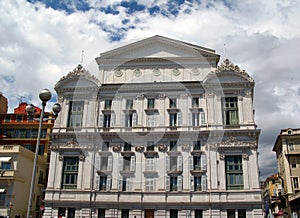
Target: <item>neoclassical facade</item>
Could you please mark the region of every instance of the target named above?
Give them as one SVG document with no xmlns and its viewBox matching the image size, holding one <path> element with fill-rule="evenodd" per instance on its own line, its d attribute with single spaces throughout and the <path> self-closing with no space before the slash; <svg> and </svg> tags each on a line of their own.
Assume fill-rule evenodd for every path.
<svg viewBox="0 0 300 218">
<path fill-rule="evenodd" d="M 148 218 L 159 217 L 262 217 L 262 206 L 258 167 L 257 150 L 260 131 L 255 124 L 253 110 L 253 97 L 254 81 L 246 72 L 226 59 L 219 65 L 220 56 L 213 50 L 196 45 L 160 36 L 154 36 L 101 53 L 96 59 L 99 71 L 97 75 L 92 75 L 80 65 L 64 77 L 59 80 L 55 87 L 62 110 L 56 121 L 52 135 L 51 157 L 48 184 L 46 191 L 44 217 L 56 217 L 60 216 L 73 217 L 144 217 Z"/>
</svg>

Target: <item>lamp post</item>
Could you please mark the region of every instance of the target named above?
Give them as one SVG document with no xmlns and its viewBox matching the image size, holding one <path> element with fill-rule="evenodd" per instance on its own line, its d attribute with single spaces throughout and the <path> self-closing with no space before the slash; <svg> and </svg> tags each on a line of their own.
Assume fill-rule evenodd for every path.
<svg viewBox="0 0 300 218">
<path fill-rule="evenodd" d="M 51 93 L 48 89 L 44 89 L 39 93 L 39 97 L 42 102 L 42 108 L 39 120 L 39 124 L 37 140 L 35 151 L 34 161 L 33 165 L 33 169 L 32 173 L 30 190 L 28 202 L 27 212 L 27 216 L 25 217 L 29 218 L 30 216 L 30 210 L 32 206 L 32 199 L 34 192 L 35 180 L 36 170 L 38 158 L 38 154 L 42 129 L 42 125 L 43 121 L 46 121 L 52 119 L 56 119 L 54 118 L 44 118 L 44 112 L 47 101 L 51 100 L 52 95 Z M 58 113 L 60 112 L 61 108 L 60 104 L 56 103 L 55 103 L 52 108 L 55 117 L 57 117 Z M 31 103 L 26 106 L 26 110 L 29 115 L 33 115 L 34 113 L 34 107 Z"/>
</svg>

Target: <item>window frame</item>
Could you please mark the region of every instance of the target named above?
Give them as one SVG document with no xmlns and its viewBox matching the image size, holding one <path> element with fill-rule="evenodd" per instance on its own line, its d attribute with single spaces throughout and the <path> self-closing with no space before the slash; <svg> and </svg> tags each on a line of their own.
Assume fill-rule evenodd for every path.
<svg viewBox="0 0 300 218">
<path fill-rule="evenodd" d="M 226 155 L 225 158 L 225 164 L 226 184 L 226 190 L 243 190 L 244 188 L 244 181 L 243 162 L 242 155 Z M 240 181 L 240 183 L 236 183 L 239 181 Z"/>
<path fill-rule="evenodd" d="M 62 189 L 76 189 L 77 187 L 78 178 L 79 164 L 79 157 L 77 156 L 64 156 L 63 161 L 62 177 L 61 186 Z M 67 161 L 69 160 L 73 160 L 76 162 L 74 163 L 68 164 Z M 67 180 L 74 180 L 73 183 L 67 183 L 66 179 Z M 75 169 L 72 170 L 72 167 L 73 168 Z M 67 177 L 70 176 L 70 178 Z M 67 169 L 68 168 L 69 168 L 71 169 Z"/>
<path fill-rule="evenodd" d="M 229 96 L 227 97 L 223 97 L 222 99 L 222 103 L 223 121 L 223 125 L 239 125 L 239 112 L 238 101 L 238 97 Z"/>
<path fill-rule="evenodd" d="M 82 127 L 83 123 L 84 104 L 84 101 L 70 101 L 69 104 L 68 120 L 67 125 L 68 128 L 78 128 Z"/>
</svg>

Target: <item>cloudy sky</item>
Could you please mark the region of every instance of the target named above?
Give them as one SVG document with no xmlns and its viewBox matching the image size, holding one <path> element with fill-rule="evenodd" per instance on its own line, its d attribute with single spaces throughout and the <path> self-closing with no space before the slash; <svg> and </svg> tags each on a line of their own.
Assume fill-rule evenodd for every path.
<svg viewBox="0 0 300 218">
<path fill-rule="evenodd" d="M 196 44 L 213 49 L 221 56 L 221 60 L 227 58 L 247 71 L 256 81 L 255 98 L 256 122 L 262 131 L 259 143 L 261 180 L 277 171 L 274 153 L 272 149 L 277 135 L 281 129 L 290 127 L 297 128 L 300 124 L 300 75 L 299 71 L 300 59 L 299 49 L 300 45 L 300 2 L 295 0 L 245 0 L 241 1 L 227 0 L 219 1 L 215 0 L 141 0 L 137 1 L 93 0 L 0 0 L 0 91 L 8 98 L 10 113 L 17 106 L 20 99 L 38 105 L 38 92 L 43 88 L 48 88 L 54 92 L 53 87 L 60 77 L 65 75 L 81 62 L 84 49 L 83 65 L 87 68 L 99 53 L 119 44 L 134 39 L 160 35 Z"/>
</svg>

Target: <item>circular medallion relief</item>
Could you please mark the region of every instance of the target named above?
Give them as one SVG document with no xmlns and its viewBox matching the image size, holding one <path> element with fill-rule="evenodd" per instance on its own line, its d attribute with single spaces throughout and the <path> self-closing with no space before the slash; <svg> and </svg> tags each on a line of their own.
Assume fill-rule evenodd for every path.
<svg viewBox="0 0 300 218">
<path fill-rule="evenodd" d="M 174 68 L 176 69 L 173 69 L 173 75 L 175 76 L 179 76 L 181 72 L 180 72 L 178 68 Z"/>
<path fill-rule="evenodd" d="M 155 68 L 154 70 L 153 68 L 153 72 L 154 76 L 159 76 L 161 73 L 159 69 L 158 68 Z"/>
<path fill-rule="evenodd" d="M 134 74 L 136 77 L 140 77 L 142 73 L 140 69 L 136 69 L 134 70 Z"/>
<path fill-rule="evenodd" d="M 117 71 L 116 69 L 114 73 L 116 77 L 120 77 L 124 74 L 123 73 L 120 69 L 117 69 Z"/>
<path fill-rule="evenodd" d="M 200 73 L 199 69 L 197 68 L 193 68 L 192 70 L 192 74 L 195 75 L 199 75 Z"/>
</svg>

